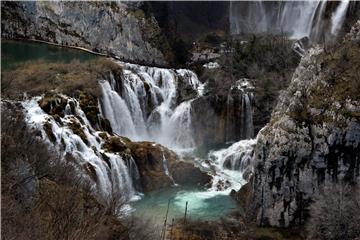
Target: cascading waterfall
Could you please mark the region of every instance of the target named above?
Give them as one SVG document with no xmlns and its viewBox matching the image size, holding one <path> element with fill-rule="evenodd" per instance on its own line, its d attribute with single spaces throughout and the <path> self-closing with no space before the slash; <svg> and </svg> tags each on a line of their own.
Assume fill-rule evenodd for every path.
<svg viewBox="0 0 360 240">
<path fill-rule="evenodd" d="M 42 138 L 49 143 L 49 146 L 54 146 L 55 149 L 64 160 L 72 163 L 83 177 L 93 182 L 93 189 L 97 196 L 101 201 L 106 202 L 115 194 L 119 195 L 125 200 L 129 200 L 137 196 L 133 186 L 133 179 L 138 179 L 139 175 L 136 164 L 133 159 L 125 161 L 122 156 L 104 151 L 101 147 L 103 141 L 98 132 L 94 130 L 81 109 L 76 99 L 69 98 L 62 96 L 68 100 L 65 110 L 65 116 L 57 119 L 43 111 L 38 104 L 39 97 L 24 101 L 22 104 L 25 110 L 25 120 L 31 127 L 39 130 L 42 134 Z M 74 133 L 71 126 L 75 124 L 80 127 L 84 134 L 86 139 L 85 139 Z M 50 130 L 55 138 L 53 142 L 49 139 L 47 131 Z M 70 107 L 70 103 L 75 104 L 74 113 Z"/>
<path fill-rule="evenodd" d="M 118 62 L 123 68 L 124 78 L 122 82 L 121 90 L 117 89 L 118 84 L 112 75 L 110 75 L 110 81 L 100 81 L 100 85 L 102 90 L 102 112 L 106 118 L 110 121 L 113 131 L 119 135 L 128 137 L 134 140 L 149 140 L 157 142 L 174 149 L 184 149 L 193 148 L 195 145 L 192 135 L 191 122 L 191 103 L 194 98 L 203 95 L 204 85 L 200 82 L 195 74 L 189 70 L 182 69 L 176 70 L 149 67 L 126 63 Z M 192 90 L 194 94 L 190 99 L 184 101 L 177 105 L 179 94 L 178 86 L 181 80 L 182 85 Z"/>
<path fill-rule="evenodd" d="M 212 186 L 211 190 L 224 190 L 239 189 L 246 182 L 243 176 L 243 174 L 247 168 L 251 167 L 251 162 L 253 155 L 253 149 L 256 144 L 257 140 L 255 139 L 251 139 L 247 140 L 242 140 L 233 144 L 229 147 L 224 149 L 219 150 L 210 152 L 208 157 L 210 160 L 211 164 L 216 171 L 216 175 L 213 180 Z"/>
<path fill-rule="evenodd" d="M 268 32 L 277 34 L 282 33 L 287 33 L 291 38 L 298 39 L 307 36 L 314 40 L 319 39 L 321 32 L 328 31 L 324 28 L 325 24 L 324 13 L 327 6 L 326 1 L 287 1 L 277 2 L 257 1 L 255 2 L 231 2 L 229 12 L 229 21 L 231 34 L 253 33 L 259 33 Z M 349 4 L 349 0 L 343 0 L 339 5 L 333 14 L 331 20 L 331 33 L 336 36 L 337 33 L 337 29 L 341 28 Z"/>
</svg>

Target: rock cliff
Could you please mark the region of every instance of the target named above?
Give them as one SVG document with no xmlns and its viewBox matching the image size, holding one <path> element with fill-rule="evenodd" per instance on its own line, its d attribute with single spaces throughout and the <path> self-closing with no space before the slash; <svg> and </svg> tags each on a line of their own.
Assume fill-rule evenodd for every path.
<svg viewBox="0 0 360 240">
<path fill-rule="evenodd" d="M 307 216 L 309 204 L 312 200 L 312 196 L 319 191 L 324 184 L 338 181 L 359 182 L 360 178 L 359 168 L 360 162 L 360 100 L 359 96 L 360 88 L 360 51 L 359 32 L 360 21 L 342 43 L 330 50 L 317 47 L 310 49 L 302 59 L 294 74 L 289 87 L 280 94 L 278 103 L 274 110 L 270 121 L 258 134 L 258 142 L 255 148 L 255 160 L 254 175 L 252 181 L 252 195 L 248 210 L 249 215 L 261 226 L 279 226 L 284 227 L 294 224 L 301 224 Z"/>
<path fill-rule="evenodd" d="M 151 65 L 166 65 L 171 58 L 166 39 L 162 34 L 161 30 L 154 17 L 146 15 L 136 4 L 113 2 L 2 2 L 1 4 L 2 22 L 1 20 L 2 37 L 14 39 L 25 39 L 40 40 L 67 46 L 73 46 L 86 48 L 91 50 L 97 52 L 119 57 L 123 60 Z"/>
</svg>

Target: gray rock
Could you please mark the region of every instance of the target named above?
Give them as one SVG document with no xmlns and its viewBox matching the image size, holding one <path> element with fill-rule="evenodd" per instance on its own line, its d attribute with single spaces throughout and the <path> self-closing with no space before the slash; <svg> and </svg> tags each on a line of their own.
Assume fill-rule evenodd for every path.
<svg viewBox="0 0 360 240">
<path fill-rule="evenodd" d="M 260 226 L 271 226 L 286 227 L 293 224 L 302 224 L 306 219 L 307 209 L 313 197 L 325 183 L 344 180 L 351 182 L 359 181 L 360 149 L 360 121 L 357 109 L 360 105 L 357 96 L 340 96 L 336 95 L 328 96 L 317 96 L 323 88 L 330 92 L 332 85 L 330 71 L 323 68 L 324 58 L 324 52 L 318 47 L 314 47 L 304 56 L 294 74 L 288 89 L 280 94 L 278 103 L 273 112 L 271 120 L 258 134 L 258 142 L 255 148 L 255 160 L 252 199 L 248 208 L 253 210 L 249 216 L 254 218 Z M 343 108 L 347 105 L 351 102 L 351 107 Z M 334 97 L 339 99 L 334 101 Z"/>
<path fill-rule="evenodd" d="M 2 19 L 1 23 L 2 31 L 2 37 L 13 39 L 25 39 L 40 40 L 67 46 L 71 46 L 82 47 L 97 52 L 119 57 L 124 60 L 129 61 L 147 64 L 164 65 L 167 63 L 163 53 L 158 50 L 155 42 L 161 38 L 161 31 L 156 21 L 153 17 L 146 17 L 142 11 L 133 4 L 126 4 L 118 2 L 68 2 L 54 1 L 48 2 L 44 1 L 38 2 L 1 2 Z M 162 45 L 166 45 L 166 41 L 162 41 Z"/>
</svg>

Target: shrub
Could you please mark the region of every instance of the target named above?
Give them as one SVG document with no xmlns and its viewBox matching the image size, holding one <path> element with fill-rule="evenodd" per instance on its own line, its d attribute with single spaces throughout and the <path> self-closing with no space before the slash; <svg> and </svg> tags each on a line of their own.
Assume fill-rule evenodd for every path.
<svg viewBox="0 0 360 240">
<path fill-rule="evenodd" d="M 109 206 L 103 206 L 93 197 L 90 185 L 78 173 L 71 164 L 58 158 L 57 154 L 50 151 L 47 145 L 43 143 L 36 131 L 28 129 L 19 106 L 3 101 L 1 108 L 1 133 L 1 179 L 2 183 L 1 194 L 2 228 L 2 238 L 7 239 L 128 239 L 131 226 L 121 222 L 113 212 L 108 210 Z"/>
<path fill-rule="evenodd" d="M 326 185 L 319 195 L 316 198 L 310 209 L 310 219 L 307 226 L 307 229 L 309 233 L 309 239 L 329 240 L 334 239 L 359 239 L 360 235 L 360 195 L 359 186 L 352 186 L 340 183 L 336 184 L 335 183 L 331 185 Z"/>
</svg>

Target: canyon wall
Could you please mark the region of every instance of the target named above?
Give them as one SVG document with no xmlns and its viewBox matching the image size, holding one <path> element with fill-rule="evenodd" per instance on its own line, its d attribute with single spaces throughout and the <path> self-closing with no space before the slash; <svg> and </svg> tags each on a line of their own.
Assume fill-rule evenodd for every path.
<svg viewBox="0 0 360 240">
<path fill-rule="evenodd" d="M 75 46 L 89 49 L 93 51 L 117 57 L 123 60 L 151 65 L 166 65 L 172 58 L 169 52 L 167 42 L 154 17 L 147 15 L 134 3 L 106 2 L 95 2 L 91 3 L 83 2 L 1 2 L 2 22 L 1 21 L 2 37 L 13 39 L 25 39 L 40 40 L 67 46 Z"/>
<path fill-rule="evenodd" d="M 259 133 L 257 137 L 258 142 L 255 148 L 255 167 L 252 182 L 252 194 L 249 206 L 249 214 L 260 226 L 273 226 L 286 227 L 292 224 L 302 224 L 308 215 L 308 207 L 313 197 L 325 183 L 344 181 L 351 183 L 360 181 L 360 174 L 359 170 L 360 162 L 360 101 L 359 97 L 360 87 L 359 69 L 360 63 L 360 41 L 359 34 L 360 22 L 357 22 L 342 44 L 330 50 L 317 47 L 310 50 L 302 60 L 294 74 L 289 87 L 279 97 L 278 103 L 272 114 L 271 120 Z"/>
</svg>

